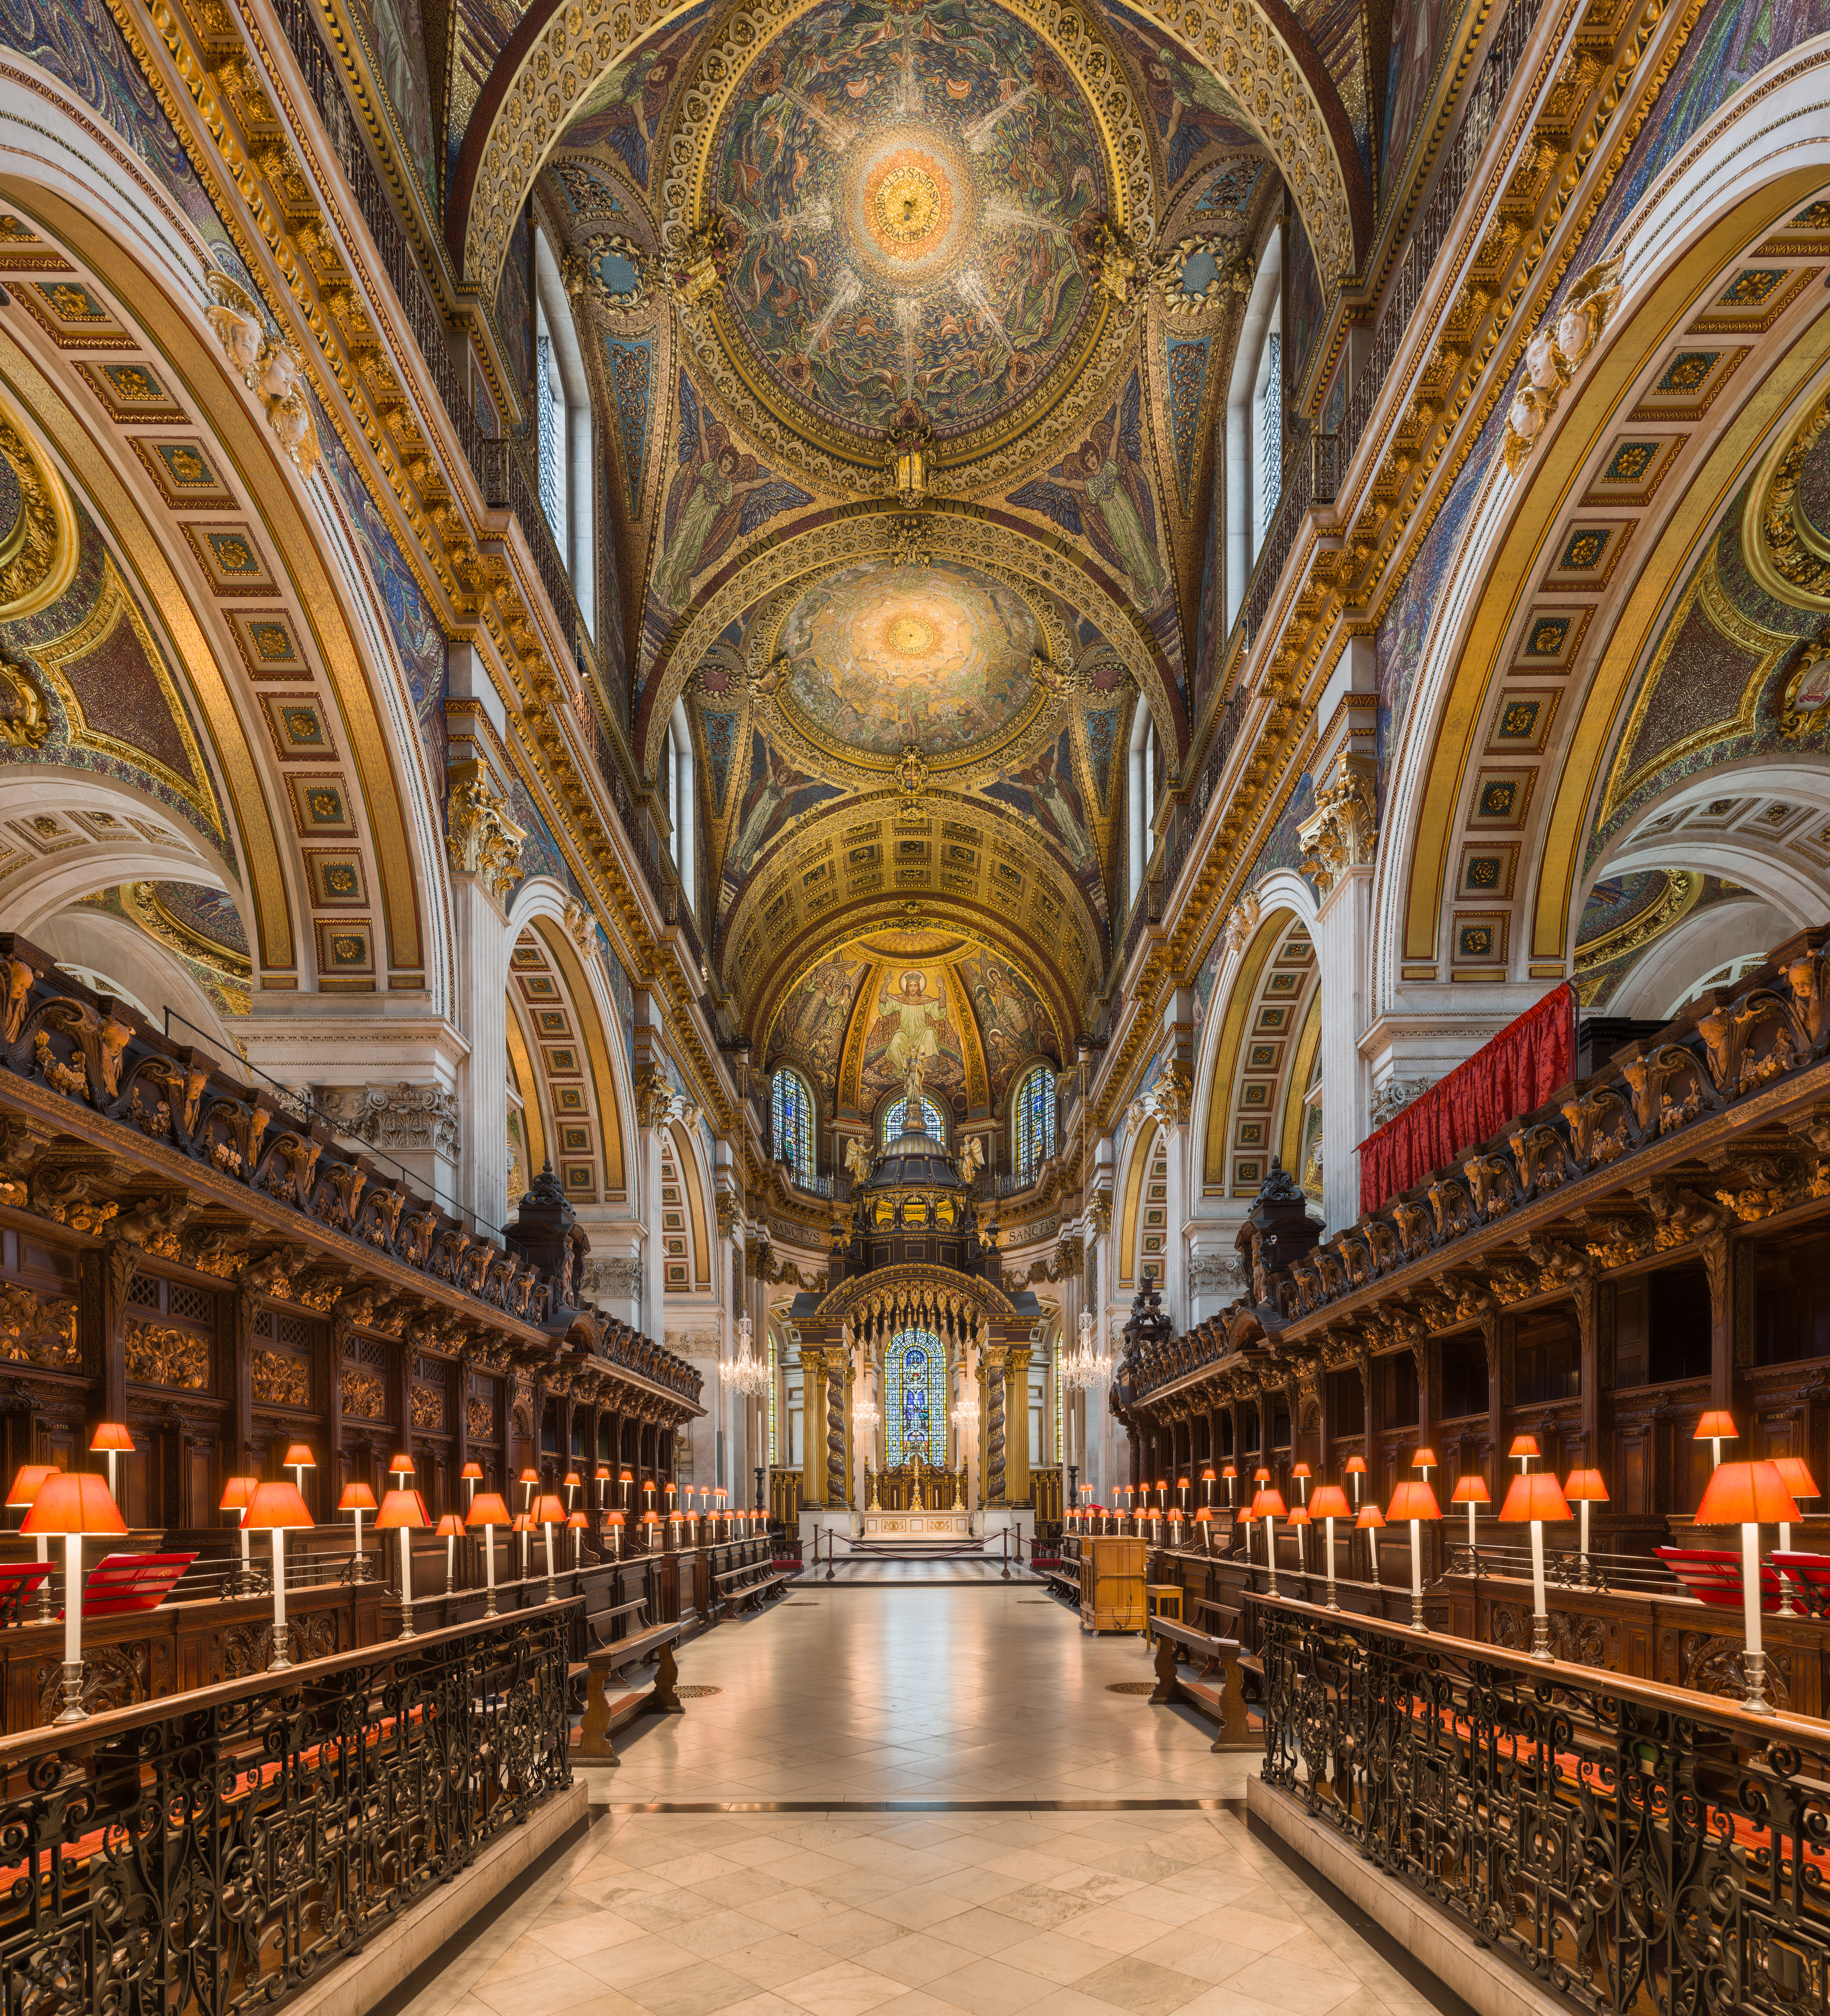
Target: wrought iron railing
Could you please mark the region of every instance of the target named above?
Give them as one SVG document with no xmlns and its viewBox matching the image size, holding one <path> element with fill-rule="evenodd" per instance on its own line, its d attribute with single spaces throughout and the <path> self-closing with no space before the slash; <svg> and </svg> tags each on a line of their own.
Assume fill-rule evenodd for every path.
<svg viewBox="0 0 1830 2016">
<path fill-rule="evenodd" d="M 1413 1634 L 1288 1600 L 1261 1602 L 1267 1749 L 1261 1775 L 1438 1913 L 1574 2010 L 1597 2012 L 1789 2011 L 1819 2006 L 1830 1966 L 1830 1895 L 1822 1874 L 1830 1827 L 1830 1732 L 1820 1723 L 1749 1715 L 1725 1700 L 1443 1636 Z"/>
<path fill-rule="evenodd" d="M 45 1729 L 0 1741 L 0 1763 L 10 1795 L 1 1805 L 0 1992 L 8 2011 L 133 2011 L 135 2016 L 228 2016 L 271 2007 L 473 1861 L 481 1849 L 570 1785 L 566 1637 L 574 1600 L 483 1625 L 458 1627 L 92 1716 L 79 1730 Z"/>
</svg>

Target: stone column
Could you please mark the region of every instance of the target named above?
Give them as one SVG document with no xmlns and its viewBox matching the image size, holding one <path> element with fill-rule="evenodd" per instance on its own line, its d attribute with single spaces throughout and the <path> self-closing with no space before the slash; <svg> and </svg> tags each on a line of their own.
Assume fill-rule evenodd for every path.
<svg viewBox="0 0 1830 2016">
<path fill-rule="evenodd" d="M 1376 841 L 1376 668 L 1372 636 L 1352 637 L 1317 711 L 1319 733 L 1310 772 L 1315 794 L 1314 812 L 1300 829 L 1304 869 L 1320 891 L 1314 935 L 1321 993 L 1320 1057 L 1323 1085 L 1322 1176 L 1325 1218 L 1331 1232 L 1346 1227 L 1359 1215 L 1357 1146 L 1368 1132 L 1367 1074 L 1358 1042 L 1367 1024 L 1372 959 L 1371 892 Z"/>
</svg>

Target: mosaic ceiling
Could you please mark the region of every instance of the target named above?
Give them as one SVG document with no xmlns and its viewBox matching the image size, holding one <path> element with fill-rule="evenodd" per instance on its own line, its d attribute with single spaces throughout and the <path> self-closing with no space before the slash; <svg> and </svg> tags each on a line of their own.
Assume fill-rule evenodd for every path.
<svg viewBox="0 0 1830 2016">
<path fill-rule="evenodd" d="M 782 701 L 814 742 L 891 759 L 911 746 L 928 758 L 951 757 L 999 737 L 1031 716 L 1046 695 L 1030 671 L 1034 657 L 1048 655 L 1046 632 L 1034 609 L 1015 587 L 961 563 L 941 563 L 923 568 L 887 571 L 868 563 L 843 569 L 808 590 L 795 603 L 774 639 L 775 651 L 786 660 Z"/>
<path fill-rule="evenodd" d="M 991 425 L 1075 369 L 1104 312 L 1077 257 L 1076 239 L 1110 211 L 1112 196 L 1101 126 L 1084 88 L 1034 31 L 990 0 L 897 9 L 830 0 L 768 45 L 733 92 L 711 139 L 710 179 L 728 236 L 741 243 L 729 270 L 717 326 L 738 369 L 786 421 L 882 442 L 906 402 L 914 402 L 941 440 Z"/>
</svg>

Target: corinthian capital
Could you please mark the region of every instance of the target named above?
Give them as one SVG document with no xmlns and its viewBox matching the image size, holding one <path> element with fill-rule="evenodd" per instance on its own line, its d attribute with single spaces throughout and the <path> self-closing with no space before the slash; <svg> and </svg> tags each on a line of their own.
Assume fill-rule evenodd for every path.
<svg viewBox="0 0 1830 2016">
<path fill-rule="evenodd" d="M 509 817 L 505 797 L 492 787 L 481 763 L 475 761 L 452 766 L 450 780 L 448 845 L 451 864 L 456 871 L 477 874 L 498 901 L 504 900 L 513 883 L 522 877 L 519 851 L 527 832 Z"/>
<path fill-rule="evenodd" d="M 1346 869 L 1372 864 L 1377 842 L 1375 767 L 1372 757 L 1343 751 L 1316 790 L 1314 812 L 1298 829 L 1303 850 L 1302 870 L 1316 880 L 1324 896 Z"/>
</svg>

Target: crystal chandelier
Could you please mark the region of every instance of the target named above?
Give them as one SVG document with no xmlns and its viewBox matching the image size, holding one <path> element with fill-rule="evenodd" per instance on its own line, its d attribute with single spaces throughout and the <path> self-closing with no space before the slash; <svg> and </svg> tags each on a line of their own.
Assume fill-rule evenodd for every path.
<svg viewBox="0 0 1830 2016">
<path fill-rule="evenodd" d="M 1080 1345 L 1062 1353 L 1059 1373 L 1065 1386 L 1070 1390 L 1088 1390 L 1109 1378 L 1113 1370 L 1113 1359 L 1109 1351 L 1096 1349 L 1094 1341 L 1095 1322 L 1091 1312 L 1083 1312 L 1079 1320 Z"/>
<path fill-rule="evenodd" d="M 760 1398 L 768 1390 L 770 1374 L 767 1363 L 753 1354 L 753 1323 L 746 1315 L 737 1319 L 738 1354 L 735 1359 L 725 1361 L 721 1366 L 721 1380 L 729 1389 L 742 1396 Z"/>
<path fill-rule="evenodd" d="M 980 1410 L 976 1398 L 969 1391 L 962 1394 L 953 1409 L 951 1417 L 954 1426 L 962 1438 L 969 1438 L 976 1433 L 980 1419 Z"/>
</svg>

